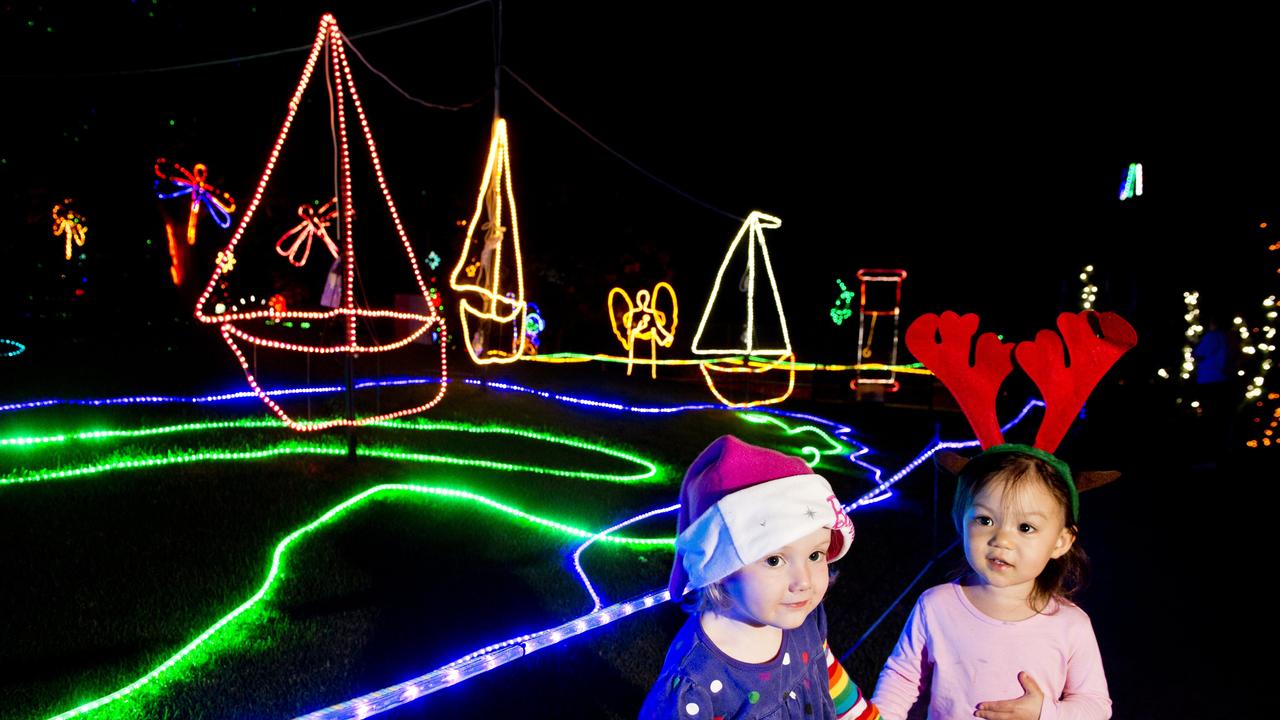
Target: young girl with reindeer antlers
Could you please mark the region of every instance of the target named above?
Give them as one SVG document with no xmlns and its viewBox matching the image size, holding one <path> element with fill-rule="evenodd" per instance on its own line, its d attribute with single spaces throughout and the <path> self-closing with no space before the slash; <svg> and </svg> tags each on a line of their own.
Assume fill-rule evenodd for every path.
<svg viewBox="0 0 1280 720">
<path fill-rule="evenodd" d="M 1079 492 L 1115 479 L 1117 472 L 1073 473 L 1054 453 L 1090 392 L 1121 355 L 1136 344 L 1136 333 L 1127 322 L 1113 313 L 1062 313 L 1057 322 L 1071 357 L 1068 368 L 1059 336 L 1043 329 L 1032 343 L 1004 344 L 991 332 L 978 337 L 974 365 L 968 360 L 979 317 L 949 313 L 920 316 L 906 332 L 907 347 L 952 391 L 984 450 L 971 461 L 947 452 L 938 462 L 959 477 L 952 514 L 971 571 L 957 581 L 926 590 L 915 605 L 895 649 L 883 668 L 872 700 L 887 720 L 904 719 L 925 688 L 929 691 L 928 718 L 978 717 L 1005 720 L 1107 719 L 1111 714 L 1111 704 L 1097 642 L 1088 616 L 1068 599 L 1082 583 L 1087 560 L 1078 544 Z M 1006 444 L 994 409 L 999 386 L 1012 370 L 1011 351 L 1044 395 L 1045 415 L 1033 446 Z"/>
</svg>

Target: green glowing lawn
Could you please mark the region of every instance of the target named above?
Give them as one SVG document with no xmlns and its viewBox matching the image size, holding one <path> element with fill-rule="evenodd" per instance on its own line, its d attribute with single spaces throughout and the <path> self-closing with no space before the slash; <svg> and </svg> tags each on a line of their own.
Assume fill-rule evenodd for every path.
<svg viewBox="0 0 1280 720">
<path fill-rule="evenodd" d="M 337 447 L 342 435 L 299 437 L 276 428 L 228 427 L 0 448 L 0 464 L 9 483 L 0 486 L 0 575 L 6 579 L 0 598 L 0 718 L 50 717 L 121 688 L 152 670 L 263 587 L 277 543 L 343 501 L 375 485 L 400 483 L 468 491 L 589 533 L 673 500 L 682 467 L 710 439 L 727 431 L 798 453 L 805 444 L 832 454 L 841 448 L 818 437 L 720 412 L 641 418 L 570 409 L 527 397 L 486 392 L 456 384 L 432 421 L 498 422 L 599 444 L 657 463 L 652 470 L 624 458 L 537 439 L 446 430 L 361 429 L 362 447 L 412 456 L 358 459 L 291 454 L 255 459 L 218 459 L 50 478 L 48 474 L 125 460 L 166 463 L 196 452 L 261 453 L 297 445 Z M 294 542 L 266 597 L 141 689 L 99 708 L 87 717 L 289 717 L 426 672 L 486 644 L 561 622 L 591 610 L 590 599 L 569 569 L 568 555 L 580 540 L 465 500 L 386 491 Z M 412 705 L 394 716 L 467 716 L 505 707 L 512 692 L 531 701 L 573 695 L 591 717 L 631 715 L 680 617 L 665 608 L 553 648 Z M 61 409 L 0 418 L 0 437 L 45 437 L 88 430 L 153 428 L 214 419 L 261 418 L 258 406 L 226 408 Z M 672 556 L 664 547 L 595 546 L 584 560 L 598 588 L 615 601 L 663 586 Z M 424 454 L 556 469 L 552 474 L 422 461 Z M 854 497 L 868 486 L 839 461 L 823 458 L 842 494 Z M 670 537 L 670 517 L 626 529 L 631 537 Z M 603 480 L 601 476 L 638 476 L 638 483 Z"/>
</svg>

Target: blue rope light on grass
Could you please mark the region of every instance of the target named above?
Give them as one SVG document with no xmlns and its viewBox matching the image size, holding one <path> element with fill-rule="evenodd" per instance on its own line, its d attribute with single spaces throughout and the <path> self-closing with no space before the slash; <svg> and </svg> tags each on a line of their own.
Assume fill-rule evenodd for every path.
<svg viewBox="0 0 1280 720">
<path fill-rule="evenodd" d="M 570 638 L 598 628 L 638 611 L 646 609 L 669 599 L 669 592 L 664 589 L 636 599 L 616 604 L 593 612 L 559 625 L 482 648 L 437 669 L 413 679 L 319 710 L 300 716 L 295 720 L 356 720 L 389 710 L 507 663 Z"/>
<path fill-rule="evenodd" d="M 602 602 L 581 565 L 580 558 L 582 552 L 598 540 L 606 537 L 615 531 L 634 523 L 663 513 L 674 512 L 680 508 L 678 504 L 652 510 L 636 516 L 615 525 L 590 537 L 577 548 L 573 555 L 573 565 L 582 583 L 594 602 L 593 612 L 599 611 L 602 607 Z"/>
</svg>

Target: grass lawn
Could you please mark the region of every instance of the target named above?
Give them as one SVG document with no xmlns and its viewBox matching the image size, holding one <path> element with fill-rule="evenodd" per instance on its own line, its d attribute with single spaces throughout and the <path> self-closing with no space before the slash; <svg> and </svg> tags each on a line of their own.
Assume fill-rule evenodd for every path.
<svg viewBox="0 0 1280 720">
<path fill-rule="evenodd" d="M 348 463 L 340 431 L 302 436 L 265 422 L 258 401 L 225 404 L 39 408 L 0 415 L 0 438 L 73 438 L 0 448 L 5 484 L 0 486 L 0 573 L 9 580 L 0 599 L 2 625 L 0 717 L 50 717 L 124 688 L 162 666 L 153 679 L 90 712 L 87 717 L 291 717 L 422 674 L 493 642 L 564 622 L 592 610 L 592 601 L 572 569 L 571 552 L 584 539 L 512 516 L 470 498 L 432 495 L 406 487 L 459 490 L 589 533 L 674 501 L 683 467 L 709 440 L 728 432 L 786 451 L 815 457 L 847 501 L 872 487 L 864 472 L 845 459 L 853 447 L 786 417 L 708 410 L 663 414 L 618 413 L 454 382 L 442 406 L 421 420 L 359 430 L 362 457 Z M 638 614 L 409 705 L 389 716 L 487 716 L 520 701 L 582 708 L 587 717 L 632 715 L 682 615 L 666 606 Z M 583 554 L 583 567 L 608 604 L 664 586 L 672 555 L 667 544 L 640 546 L 599 543 Z M 166 661 L 264 588 L 278 543 L 360 492 L 390 485 L 294 540 L 282 553 L 278 572 L 254 603 L 166 669 Z M 629 537 L 670 538 L 674 521 L 669 514 L 624 529 Z M 649 385 L 634 383 L 632 401 L 668 405 Z M 79 432 L 147 429 L 149 434 L 74 438 Z"/>
<path fill-rule="evenodd" d="M 342 432 L 299 435 L 268 421 L 257 399 L 227 403 L 48 407 L 0 413 L 0 440 L 24 437 L 47 441 L 0 446 L 0 718 L 48 718 L 129 687 L 260 593 L 262 597 L 140 688 L 83 715 L 92 718 L 290 718 L 419 676 L 485 646 L 582 617 L 594 607 L 571 562 L 582 536 L 675 501 L 682 469 L 711 439 L 726 433 L 812 459 L 847 503 L 874 487 L 867 471 L 847 461 L 853 445 L 831 438 L 832 426 L 784 415 L 700 408 L 670 413 L 621 412 L 456 381 L 441 404 L 422 418 L 359 430 L 361 457 L 348 463 Z M 1232 679 L 1215 659 L 1231 652 L 1228 642 L 1197 619 L 1221 616 L 1231 600 L 1221 593 L 1173 593 L 1152 604 L 1152 591 L 1193 566 L 1208 566 L 1211 547 L 1151 555 L 1168 519 L 1185 513 L 1185 497 L 1233 477 L 1265 477 L 1270 456 L 1248 455 L 1255 467 L 1224 466 L 1220 475 L 1190 472 L 1178 452 L 1157 457 L 1134 448 L 1191 446 L 1196 434 L 1138 420 L 1153 400 L 1123 387 L 1096 399 L 1078 434 L 1073 465 L 1123 470 L 1125 478 L 1086 497 L 1083 542 L 1095 562 L 1095 583 L 1080 600 L 1097 628 L 1118 717 L 1169 716 L 1224 707 L 1199 687 L 1226 687 Z M 386 718 L 499 716 L 633 718 L 684 615 L 667 604 L 620 619 L 388 712 Z M 903 592 L 954 533 L 945 517 L 952 485 L 926 463 L 899 482 L 891 499 L 856 510 L 857 539 L 827 597 L 831 647 L 843 655 L 884 614 L 883 622 L 844 661 L 852 677 L 869 691 L 919 591 L 944 579 L 960 560 L 952 551 Z M 850 437 L 874 449 L 865 457 L 888 474 L 903 467 L 935 437 L 964 438 L 963 420 L 912 409 L 798 400 L 782 407 L 845 422 Z M 620 367 L 518 367 L 487 374 L 573 395 L 653 407 L 706 402 L 709 394 L 691 377 L 625 379 Z M 606 606 L 664 587 L 672 558 L 669 546 L 595 543 L 581 562 Z M 675 522 L 667 513 L 619 531 L 631 538 L 670 538 Z M 1187 693 L 1173 693 L 1171 675 L 1157 671 L 1173 657 L 1200 682 Z M 377 487 L 334 518 L 317 523 L 330 510 Z M 314 412 L 329 412 L 335 401 L 316 398 Z M 110 435 L 76 436 L 83 431 L 129 431 Z"/>
</svg>

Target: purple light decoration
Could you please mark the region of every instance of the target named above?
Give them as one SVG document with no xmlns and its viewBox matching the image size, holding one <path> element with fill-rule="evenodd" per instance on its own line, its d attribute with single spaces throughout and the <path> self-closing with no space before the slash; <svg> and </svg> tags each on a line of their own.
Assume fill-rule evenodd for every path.
<svg viewBox="0 0 1280 720">
<path fill-rule="evenodd" d="M 219 226 L 225 229 L 229 227 L 231 221 L 228 213 L 208 191 L 187 179 L 179 178 L 168 178 L 167 181 L 180 188 L 168 193 L 159 190 L 160 180 L 156 180 L 157 194 L 157 199 L 163 200 L 172 199 L 185 195 L 190 195 L 192 199 L 192 206 L 203 203 L 212 217 Z"/>
</svg>

